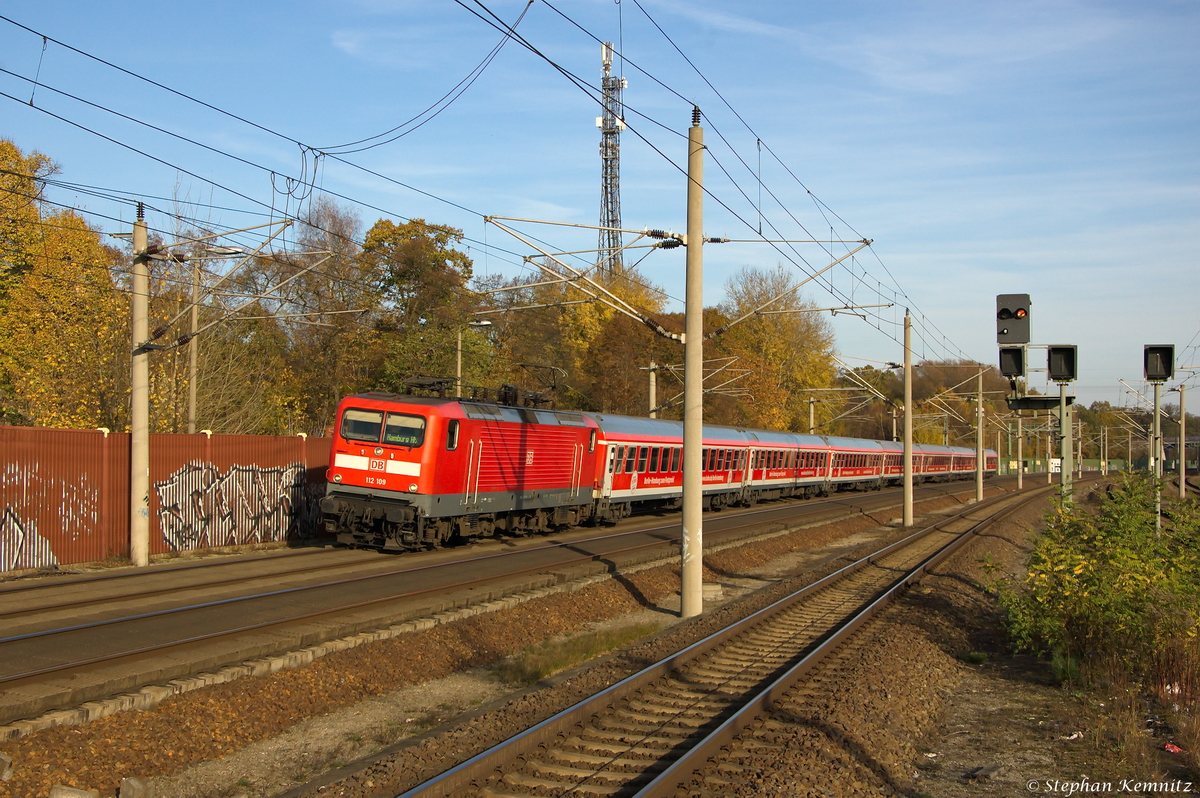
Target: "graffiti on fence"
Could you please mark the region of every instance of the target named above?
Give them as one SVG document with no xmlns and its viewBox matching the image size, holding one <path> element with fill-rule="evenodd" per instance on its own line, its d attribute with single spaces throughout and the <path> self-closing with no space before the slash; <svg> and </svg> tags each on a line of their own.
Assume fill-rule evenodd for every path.
<svg viewBox="0 0 1200 798">
<path fill-rule="evenodd" d="M 179 469 L 166 479 L 154 484 L 159 503 L 158 518 L 163 538 L 172 549 L 179 551 L 205 547 L 240 545 L 284 540 L 299 528 L 307 504 L 305 467 L 298 463 L 275 467 L 234 465 L 223 473 L 210 463 L 192 462 Z"/>
<path fill-rule="evenodd" d="M 21 569 L 52 567 L 59 563 L 51 548 L 50 540 L 38 532 L 38 516 L 50 509 L 53 514 L 47 518 L 57 526 L 61 538 L 67 543 L 90 535 L 98 523 L 98 493 L 85 477 L 82 485 L 72 484 L 56 477 L 47 478 L 40 475 L 38 463 L 20 464 L 9 462 L 0 473 L 0 556 L 0 572 Z"/>
<path fill-rule="evenodd" d="M 0 572 L 57 566 L 58 561 L 51 549 L 49 541 L 36 533 L 36 523 L 23 521 L 11 507 L 5 507 L 0 518 Z"/>
</svg>

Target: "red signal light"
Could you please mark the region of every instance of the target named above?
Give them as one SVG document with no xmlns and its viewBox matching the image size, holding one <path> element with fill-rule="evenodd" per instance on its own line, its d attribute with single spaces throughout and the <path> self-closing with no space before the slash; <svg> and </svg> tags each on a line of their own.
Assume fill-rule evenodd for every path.
<svg viewBox="0 0 1200 798">
<path fill-rule="evenodd" d="M 1019 308 L 1013 313 L 1014 317 L 1020 319 L 1025 318 L 1028 314 L 1027 309 L 1023 308 Z"/>
</svg>

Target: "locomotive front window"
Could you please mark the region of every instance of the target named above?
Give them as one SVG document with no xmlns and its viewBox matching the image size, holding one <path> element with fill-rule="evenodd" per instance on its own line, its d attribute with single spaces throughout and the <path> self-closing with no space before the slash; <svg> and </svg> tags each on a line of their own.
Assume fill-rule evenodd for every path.
<svg viewBox="0 0 1200 798">
<path fill-rule="evenodd" d="M 350 408 L 343 411 L 340 433 L 344 439 L 378 443 L 383 422 L 383 413 L 379 411 L 356 409 Z"/>
<path fill-rule="evenodd" d="M 425 417 L 399 413 L 388 413 L 383 443 L 414 448 L 420 447 L 424 439 L 426 422 Z"/>
</svg>

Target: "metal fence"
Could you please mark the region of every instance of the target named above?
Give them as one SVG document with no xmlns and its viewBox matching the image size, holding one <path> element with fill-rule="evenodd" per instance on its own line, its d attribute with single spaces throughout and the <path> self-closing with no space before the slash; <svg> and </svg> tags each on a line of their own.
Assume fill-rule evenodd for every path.
<svg viewBox="0 0 1200 798">
<path fill-rule="evenodd" d="M 317 534 L 317 504 L 323 494 L 330 441 L 324 438 L 217 435 L 151 434 L 151 554 L 299 539 Z M 0 573 L 129 557 L 129 435 L 124 433 L 0 426 Z"/>
</svg>

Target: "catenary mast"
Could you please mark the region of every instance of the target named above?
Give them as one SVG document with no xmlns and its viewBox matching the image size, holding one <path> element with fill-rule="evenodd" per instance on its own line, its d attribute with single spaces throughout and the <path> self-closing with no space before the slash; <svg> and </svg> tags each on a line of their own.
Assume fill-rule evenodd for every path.
<svg viewBox="0 0 1200 798">
<path fill-rule="evenodd" d="M 620 132 L 625 126 L 623 119 L 622 90 L 628 85 L 624 77 L 612 76 L 613 43 L 606 42 L 602 46 L 602 65 L 603 115 L 597 118 L 596 123 L 601 131 L 600 153 L 602 165 L 602 182 L 599 237 L 597 258 L 598 272 L 609 277 L 623 271 L 621 249 L 623 245 L 620 229 L 621 224 L 619 166 L 620 162 Z"/>
</svg>

